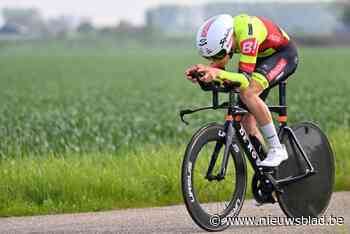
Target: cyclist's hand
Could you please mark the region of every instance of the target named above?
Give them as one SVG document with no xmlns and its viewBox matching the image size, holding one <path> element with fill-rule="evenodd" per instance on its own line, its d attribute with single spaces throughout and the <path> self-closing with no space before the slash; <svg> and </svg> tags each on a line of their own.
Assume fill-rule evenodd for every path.
<svg viewBox="0 0 350 234">
<path fill-rule="evenodd" d="M 200 64 L 198 64 L 197 67 L 198 67 L 197 72 L 203 72 L 206 74 L 201 78 L 199 79 L 202 81 L 208 83 L 213 81 L 213 79 L 217 78 L 218 75 L 220 70 L 216 68 L 211 67 Z"/>
<path fill-rule="evenodd" d="M 197 79 L 192 77 L 191 74 L 191 73 L 196 71 L 198 70 L 197 65 L 195 65 L 189 68 L 185 71 L 186 78 L 194 83 L 197 83 Z"/>
</svg>

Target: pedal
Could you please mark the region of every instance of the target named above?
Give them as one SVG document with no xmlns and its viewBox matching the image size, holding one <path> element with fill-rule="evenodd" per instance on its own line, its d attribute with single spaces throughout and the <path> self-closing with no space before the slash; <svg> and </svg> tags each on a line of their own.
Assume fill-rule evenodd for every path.
<svg viewBox="0 0 350 234">
<path fill-rule="evenodd" d="M 266 176 L 267 175 L 260 175 L 259 173 L 255 173 L 252 180 L 252 190 L 254 197 L 255 200 L 254 205 L 256 206 L 260 206 L 268 203 L 272 203 L 272 204 L 276 202 L 276 200 L 273 196 L 272 193 L 275 189 L 273 184 L 272 183 Z"/>
<path fill-rule="evenodd" d="M 275 198 L 273 194 L 275 192 L 272 192 L 270 197 L 269 197 L 267 202 L 272 204 L 276 203 L 277 199 Z"/>
<path fill-rule="evenodd" d="M 276 170 L 278 167 L 271 167 L 259 166 L 258 168 L 261 174 L 261 175 L 269 173 L 267 174 L 274 174 Z"/>
<path fill-rule="evenodd" d="M 275 201 L 275 202 L 278 201 L 277 195 L 276 191 L 273 191 L 271 194 L 273 198 Z"/>
</svg>

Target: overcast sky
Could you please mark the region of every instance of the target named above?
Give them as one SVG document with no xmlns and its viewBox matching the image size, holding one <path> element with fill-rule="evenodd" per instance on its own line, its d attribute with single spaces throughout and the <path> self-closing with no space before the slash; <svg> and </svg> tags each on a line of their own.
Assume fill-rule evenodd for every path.
<svg viewBox="0 0 350 234">
<path fill-rule="evenodd" d="M 96 23 L 100 25 L 111 24 L 116 24 L 121 19 L 126 19 L 136 24 L 140 24 L 144 23 L 144 13 L 145 9 L 162 4 L 180 4 L 185 5 L 206 3 L 209 0 L 0 0 L 0 9 L 7 7 L 34 7 L 40 9 L 44 17 L 53 17 L 64 14 L 67 15 L 71 15 L 81 17 L 87 17 L 91 19 Z M 264 2 L 264 0 L 243 0 L 246 2 L 250 2 L 255 1 Z M 225 2 L 225 0 L 211 0 L 210 2 Z M 304 2 L 305 0 L 289 0 L 295 2 Z M 236 2 L 231 0 L 226 0 L 226 2 Z M 309 2 L 311 1 L 318 2 L 314 0 L 307 0 Z M 277 1 L 287 1 L 285 0 L 274 0 Z M 330 0 L 321 0 L 324 1 L 332 1 Z M 2 23 L 2 19 L 0 19 L 0 23 Z"/>
</svg>

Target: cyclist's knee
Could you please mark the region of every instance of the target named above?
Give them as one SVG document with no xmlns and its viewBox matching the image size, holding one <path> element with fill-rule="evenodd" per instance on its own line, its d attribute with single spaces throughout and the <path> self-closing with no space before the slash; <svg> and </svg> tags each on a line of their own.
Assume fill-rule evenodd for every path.
<svg viewBox="0 0 350 234">
<path fill-rule="evenodd" d="M 256 97 L 260 95 L 260 94 L 264 89 L 257 81 L 253 80 L 251 80 L 249 87 L 246 89 L 241 91 L 240 93 L 240 97 L 245 104 L 246 102 L 246 101 L 254 97 Z"/>
<path fill-rule="evenodd" d="M 240 93 L 240 97 L 244 103 L 245 103 L 247 99 L 249 99 L 254 96 L 256 95 L 253 88 L 250 85 L 246 90 L 242 90 Z"/>
</svg>

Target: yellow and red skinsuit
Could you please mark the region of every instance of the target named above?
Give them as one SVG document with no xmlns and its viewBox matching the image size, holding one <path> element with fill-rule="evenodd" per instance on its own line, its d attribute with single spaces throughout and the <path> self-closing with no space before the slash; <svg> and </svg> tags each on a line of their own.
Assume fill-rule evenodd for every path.
<svg viewBox="0 0 350 234">
<path fill-rule="evenodd" d="M 268 87 L 269 83 L 265 77 L 261 74 L 254 72 L 256 63 L 258 57 L 267 57 L 277 52 L 277 49 L 289 44 L 289 36 L 280 28 L 270 21 L 261 17 L 249 16 L 245 14 L 242 14 L 235 17 L 233 22 L 235 45 L 235 53 L 239 53 L 239 73 L 234 73 L 221 70 L 218 76 L 219 80 L 228 80 L 241 82 L 241 88 L 245 89 L 249 86 L 249 82 L 246 77 L 247 74 L 253 79 L 259 82 L 264 89 Z"/>
</svg>

